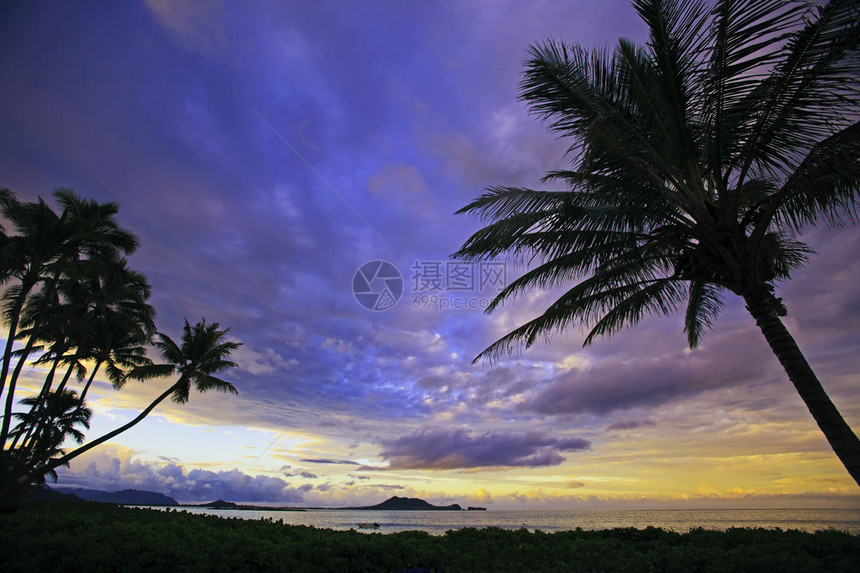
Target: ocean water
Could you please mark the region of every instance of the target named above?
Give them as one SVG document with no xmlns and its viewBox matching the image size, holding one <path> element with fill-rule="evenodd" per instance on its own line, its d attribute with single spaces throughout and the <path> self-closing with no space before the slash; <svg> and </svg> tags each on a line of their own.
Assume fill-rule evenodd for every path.
<svg viewBox="0 0 860 573">
<path fill-rule="evenodd" d="M 292 525 L 302 525 L 339 530 L 355 529 L 366 532 L 389 533 L 412 530 L 419 530 L 440 536 L 448 530 L 470 527 L 478 528 L 495 527 L 510 529 L 526 528 L 531 531 L 538 530 L 548 532 L 577 529 L 592 530 L 625 527 L 643 528 L 652 526 L 683 533 L 697 527 L 721 530 L 737 527 L 754 527 L 792 529 L 811 531 L 833 529 L 860 534 L 860 509 L 656 509 L 640 510 L 618 509 L 549 511 L 418 511 L 316 510 L 294 511 L 240 510 L 225 510 L 202 508 L 179 508 L 180 511 L 254 520 L 271 519 Z M 359 529 L 358 523 L 379 523 L 379 529 Z"/>
</svg>

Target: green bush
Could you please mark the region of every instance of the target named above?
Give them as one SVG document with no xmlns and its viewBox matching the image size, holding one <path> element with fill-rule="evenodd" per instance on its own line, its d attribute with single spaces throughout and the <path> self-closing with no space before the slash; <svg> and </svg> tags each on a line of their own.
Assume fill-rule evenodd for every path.
<svg viewBox="0 0 860 573">
<path fill-rule="evenodd" d="M 435 536 L 419 531 L 386 534 L 328 530 L 305 526 L 291 526 L 269 519 L 255 521 L 185 513 L 126 508 L 105 503 L 62 503 L 22 505 L 17 511 L 0 515 L 0 570 L 7 572 L 59 571 L 114 572 L 171 571 L 230 572 L 237 571 L 342 572 L 466 572 L 545 571 L 714 572 L 855 571 L 860 559 L 860 536 L 838 531 L 805 532 L 759 529 L 695 530 L 682 534 L 655 528 L 621 528 L 599 531 L 580 530 L 548 533 L 490 527 L 483 529 L 466 528 Z"/>
</svg>

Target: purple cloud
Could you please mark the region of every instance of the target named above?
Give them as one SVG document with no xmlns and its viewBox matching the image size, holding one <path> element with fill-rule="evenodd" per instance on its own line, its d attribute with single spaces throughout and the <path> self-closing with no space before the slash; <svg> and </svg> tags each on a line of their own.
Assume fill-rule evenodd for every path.
<svg viewBox="0 0 860 573">
<path fill-rule="evenodd" d="M 317 458 L 306 458 L 301 460 L 302 462 L 320 464 L 347 465 L 361 465 L 354 461 L 339 459 Z"/>
<path fill-rule="evenodd" d="M 134 460 L 122 461 L 118 458 L 112 458 L 100 468 L 95 462 L 91 463 L 81 472 L 60 471 L 60 482 L 61 486 L 80 487 L 110 491 L 134 489 L 163 493 L 183 502 L 213 501 L 219 499 L 241 502 L 263 502 L 302 503 L 304 494 L 313 487 L 309 484 L 294 487 L 281 478 L 261 475 L 251 476 L 237 469 L 218 471 L 195 469 L 186 472 L 185 468 L 178 464 L 157 465 Z"/>
<path fill-rule="evenodd" d="M 582 450 L 590 447 L 590 441 L 580 438 L 554 438 L 541 432 L 529 431 L 522 434 L 488 432 L 478 435 L 463 427 L 447 430 L 437 430 L 426 428 L 412 434 L 382 442 L 383 448 L 379 455 L 389 462 L 391 469 L 460 469 L 490 467 L 533 467 L 557 465 L 565 461 L 560 452 Z"/>
<path fill-rule="evenodd" d="M 616 422 L 607 426 L 606 431 L 627 430 L 643 427 L 650 427 L 655 426 L 655 422 L 649 419 L 643 420 L 633 420 Z"/>
<path fill-rule="evenodd" d="M 572 369 L 557 376 L 540 390 L 519 404 L 518 412 L 558 416 L 586 414 L 606 415 L 613 412 L 641 407 L 652 408 L 671 402 L 690 398 L 721 388 L 745 385 L 768 379 L 778 372 L 778 364 L 769 352 L 763 339 L 752 324 L 727 324 L 723 330 L 711 334 L 699 349 L 687 351 L 681 346 L 654 339 L 653 332 L 621 333 L 614 340 L 596 342 L 595 350 L 604 353 L 599 359 L 585 367 Z M 676 326 L 670 320 L 659 328 Z"/>
<path fill-rule="evenodd" d="M 281 472 L 284 477 L 302 477 L 308 479 L 315 479 L 319 477 L 319 476 L 309 471 L 305 470 L 300 470 L 292 467 L 288 465 L 286 465 L 281 468 Z"/>
</svg>

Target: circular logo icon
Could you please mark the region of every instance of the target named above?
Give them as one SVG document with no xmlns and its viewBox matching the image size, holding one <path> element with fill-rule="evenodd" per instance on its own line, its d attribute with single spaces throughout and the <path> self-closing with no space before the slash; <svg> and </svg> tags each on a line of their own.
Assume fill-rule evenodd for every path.
<svg viewBox="0 0 860 573">
<path fill-rule="evenodd" d="M 398 269 L 391 262 L 380 260 L 374 260 L 360 266 L 353 276 L 352 291 L 356 300 L 364 307 L 373 311 L 384 311 L 389 309 L 397 303 L 403 294 L 403 278 Z"/>
</svg>

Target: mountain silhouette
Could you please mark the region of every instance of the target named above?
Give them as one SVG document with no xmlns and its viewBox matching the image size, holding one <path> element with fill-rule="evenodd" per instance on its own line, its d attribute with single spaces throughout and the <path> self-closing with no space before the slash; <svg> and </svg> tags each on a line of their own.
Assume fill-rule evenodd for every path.
<svg viewBox="0 0 860 573">
<path fill-rule="evenodd" d="M 179 504 L 174 498 L 160 493 L 148 491 L 129 489 L 113 492 L 109 492 L 97 490 L 59 487 L 50 489 L 57 492 L 65 494 L 73 494 L 84 500 L 126 505 L 178 506 Z"/>
</svg>

